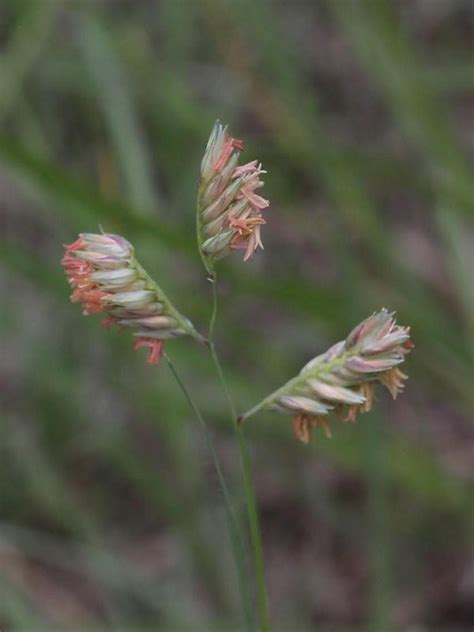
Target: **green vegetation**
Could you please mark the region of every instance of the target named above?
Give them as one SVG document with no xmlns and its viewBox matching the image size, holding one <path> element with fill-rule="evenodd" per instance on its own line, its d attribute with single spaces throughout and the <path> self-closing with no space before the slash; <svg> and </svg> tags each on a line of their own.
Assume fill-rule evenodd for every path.
<svg viewBox="0 0 474 632">
<path fill-rule="evenodd" d="M 451 632 L 466 629 L 474 613 L 460 587 L 473 543 L 474 512 L 472 346 L 474 295 L 468 260 L 474 197 L 468 154 L 468 95 L 473 86 L 469 37 L 464 33 L 468 2 L 430 3 L 381 0 L 327 0 L 287 3 L 270 0 L 172 0 L 120 2 L 5 0 L 0 7 L 0 182 L 2 311 L 0 486 L 0 624 L 1 630 L 237 630 L 243 623 L 222 498 L 204 437 L 164 361 L 158 368 L 143 365 L 143 355 L 133 353 L 126 333 L 108 332 L 70 303 L 60 264 L 63 243 L 72 242 L 79 231 L 119 232 L 133 243 L 140 261 L 203 334 L 212 312 L 212 290 L 201 267 L 195 240 L 195 200 L 200 158 L 214 120 L 228 121 L 235 135 L 246 140 L 244 157 L 261 159 L 266 170 L 264 195 L 272 201 L 262 233 L 265 249 L 244 265 L 239 252 L 218 265 L 221 297 L 217 341 L 238 410 L 242 413 L 293 375 L 307 360 L 345 336 L 356 323 L 383 306 L 397 311 L 399 323 L 411 325 L 415 347 L 404 368 L 410 377 L 404 395 L 394 403 L 385 396 L 354 425 L 336 425 L 332 441 L 317 432 L 307 448 L 293 440 L 290 421 L 270 413 L 258 414 L 245 427 L 259 503 L 273 629 L 331 632 Z M 237 451 L 224 396 L 219 389 L 210 355 L 189 340 L 176 340 L 165 346 L 210 424 L 232 494 L 242 497 Z"/>
</svg>

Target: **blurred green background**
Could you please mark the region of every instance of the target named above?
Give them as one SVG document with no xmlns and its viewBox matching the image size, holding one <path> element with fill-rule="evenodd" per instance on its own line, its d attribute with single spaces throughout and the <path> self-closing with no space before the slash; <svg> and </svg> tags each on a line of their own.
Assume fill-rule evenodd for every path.
<svg viewBox="0 0 474 632">
<path fill-rule="evenodd" d="M 473 188 L 469 159 L 473 146 L 472 6 L 470 0 L 118 0 L 114 1 L 2 0 L 0 7 L 0 180 L 2 312 L 0 482 L 0 629 L 6 630 L 125 630 L 129 631 L 242 630 L 237 588 L 218 485 L 204 439 L 164 362 L 157 368 L 144 365 L 144 353 L 132 353 L 129 335 L 105 330 L 70 303 L 60 264 L 63 243 L 72 242 L 79 231 L 118 231 L 134 243 L 141 262 L 203 333 L 211 311 L 211 293 L 194 244 L 194 209 L 199 162 L 214 119 L 229 123 L 234 135 L 247 141 L 243 160 L 260 159 L 268 171 L 263 195 L 272 201 L 263 235 L 266 250 L 244 265 L 238 252 L 219 266 L 221 303 L 217 340 L 240 411 L 248 408 L 298 371 L 306 361 L 346 335 L 357 322 L 382 306 L 396 310 L 400 324 L 411 325 L 416 347 L 405 365 L 410 377 L 404 394 L 394 403 L 381 391 L 374 412 L 360 417 L 357 425 L 336 425 L 332 441 L 317 432 L 308 448 L 292 439 L 290 419 L 269 413 L 253 418 L 247 428 L 261 517 L 273 630 L 337 632 L 460 632 L 471 630 L 474 620 L 474 454 L 472 358 L 473 288 L 471 279 Z M 186 338 L 166 345 L 212 426 L 217 450 L 234 493 L 241 485 L 235 440 L 208 354 Z"/>
</svg>

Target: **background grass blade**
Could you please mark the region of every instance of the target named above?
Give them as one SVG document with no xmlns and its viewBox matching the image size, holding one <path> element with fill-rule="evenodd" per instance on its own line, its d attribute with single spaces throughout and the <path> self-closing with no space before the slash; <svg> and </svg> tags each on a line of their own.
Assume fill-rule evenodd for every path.
<svg viewBox="0 0 474 632">
<path fill-rule="evenodd" d="M 149 214 L 155 213 L 160 206 L 152 177 L 150 153 L 144 133 L 140 126 L 138 114 L 134 106 L 134 100 L 126 74 L 114 50 L 113 43 L 103 23 L 92 14 L 81 16 L 79 31 L 79 45 L 88 71 L 93 82 L 103 115 L 112 143 L 120 174 L 124 181 L 124 190 L 126 198 L 130 205 Z"/>
<path fill-rule="evenodd" d="M 2 407 L 0 454 L 1 558 L 0 627 L 7 629 L 133 630 L 234 630 L 241 619 L 221 500 L 205 444 L 165 367 L 150 369 L 132 349 L 128 335 L 105 331 L 70 304 L 59 264 L 63 244 L 80 231 L 104 230 L 121 233 L 133 242 L 145 266 L 201 331 L 209 320 L 212 298 L 195 245 L 194 214 L 199 162 L 211 125 L 219 117 L 245 142 L 243 160 L 260 159 L 267 171 L 263 194 L 271 200 L 263 232 L 265 250 L 244 266 L 237 252 L 219 265 L 221 302 L 218 344 L 238 409 L 246 410 L 284 381 L 312 357 L 346 335 L 354 324 L 381 306 L 396 310 L 399 322 L 410 325 L 416 346 L 407 363 L 407 389 L 395 403 L 380 395 L 372 418 L 362 416 L 356 426 L 336 425 L 331 442 L 318 435 L 307 449 L 292 441 L 290 421 L 267 413 L 255 418 L 245 431 L 253 455 L 273 629 L 342 632 L 429 629 L 439 632 L 463 632 L 474 620 L 472 605 L 463 587 L 470 576 L 473 524 L 472 344 L 471 239 L 473 200 L 470 153 L 472 62 L 468 4 L 377 0 L 283 3 L 265 0 L 107 3 L 4 0 L 0 7 L 0 279 L 2 290 L 0 376 Z M 185 340 L 169 341 L 169 349 L 210 425 L 231 488 L 239 481 L 237 452 L 207 354 Z"/>
</svg>

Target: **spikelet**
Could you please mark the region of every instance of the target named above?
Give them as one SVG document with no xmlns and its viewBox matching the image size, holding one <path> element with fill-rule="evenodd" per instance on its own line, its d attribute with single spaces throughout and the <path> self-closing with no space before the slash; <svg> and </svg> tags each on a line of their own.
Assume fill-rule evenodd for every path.
<svg viewBox="0 0 474 632">
<path fill-rule="evenodd" d="M 151 364 L 157 364 L 162 352 L 164 340 L 179 336 L 190 335 L 200 342 L 206 342 L 195 329 L 191 322 L 177 311 L 166 296 L 136 260 L 133 247 L 128 241 L 119 235 L 82 233 L 74 243 L 65 246 L 66 252 L 61 262 L 64 268 L 68 281 L 72 288 L 71 302 L 82 304 L 84 316 L 102 312 L 108 317 L 101 323 L 106 326 L 116 325 L 120 328 L 124 327 L 133 329 L 135 338 L 134 350 L 145 347 L 149 350 L 147 362 Z"/>
<path fill-rule="evenodd" d="M 248 260 L 258 247 L 263 248 L 260 233 L 261 226 L 266 223 L 262 216 L 262 211 L 269 206 L 269 202 L 256 193 L 257 189 L 264 185 L 259 176 L 265 173 L 257 160 L 239 166 L 238 161 L 243 145 L 242 141 L 233 137 L 227 132 L 227 128 L 217 121 L 212 130 L 201 165 L 201 172 L 197 203 L 197 232 L 199 248 L 205 266 L 209 273 L 213 273 L 215 262 L 229 254 L 234 249 L 245 249 L 244 261 Z"/>
<path fill-rule="evenodd" d="M 293 414 L 293 428 L 295 436 L 305 443 L 309 442 L 312 428 L 320 426 L 329 438 L 331 431 L 328 421 L 329 414 L 333 412 L 345 421 L 355 421 L 357 414 L 370 411 L 373 402 L 374 386 L 378 381 L 387 388 L 394 399 L 403 389 L 403 382 L 407 377 L 398 367 L 413 346 L 408 327 L 401 327 L 396 324 L 394 315 L 383 309 L 358 325 L 345 340 L 334 345 L 327 352 L 312 359 L 301 371 L 298 375 L 239 418 L 241 422 L 262 409 L 268 409 L 280 412 Z"/>
</svg>

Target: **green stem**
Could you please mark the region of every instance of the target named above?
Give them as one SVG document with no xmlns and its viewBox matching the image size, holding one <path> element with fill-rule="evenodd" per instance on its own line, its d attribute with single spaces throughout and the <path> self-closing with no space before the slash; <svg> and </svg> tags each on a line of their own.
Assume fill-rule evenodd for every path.
<svg viewBox="0 0 474 632">
<path fill-rule="evenodd" d="M 351 351 L 329 361 L 319 363 L 316 367 L 310 371 L 301 373 L 288 381 L 282 386 L 274 391 L 246 412 L 239 416 L 237 420 L 240 426 L 245 420 L 254 415 L 261 410 L 268 407 L 281 396 L 285 395 L 289 392 L 302 385 L 310 378 L 317 379 L 321 376 L 330 372 L 335 368 L 344 366 L 348 358 L 355 354 Z"/>
<path fill-rule="evenodd" d="M 201 344 L 207 344 L 206 339 L 197 332 L 192 323 L 187 319 L 177 310 L 161 288 L 141 265 L 134 256 L 131 260 L 131 264 L 137 271 L 139 275 L 146 283 L 147 289 L 154 291 L 157 297 L 158 301 L 165 304 L 167 314 L 175 318 L 179 325 L 186 333 L 194 338 Z"/>
<path fill-rule="evenodd" d="M 164 357 L 174 377 L 196 417 L 203 429 L 207 446 L 212 458 L 214 466 L 223 495 L 229 532 L 231 538 L 238 578 L 243 608 L 247 629 L 254 630 L 254 627 L 248 588 L 245 575 L 244 563 L 245 555 L 245 549 L 240 529 L 233 507 L 230 492 L 225 479 L 220 463 L 219 458 L 214 447 L 208 426 L 199 408 L 181 378 L 167 353 L 163 352 Z"/>
<path fill-rule="evenodd" d="M 220 382 L 229 406 L 230 411 L 239 449 L 244 483 L 244 488 L 251 542 L 254 560 L 256 579 L 258 604 L 260 617 L 261 632 L 269 632 L 270 628 L 268 603 L 263 556 L 263 550 L 255 492 L 249 455 L 242 428 L 237 422 L 237 414 L 235 405 L 226 381 L 214 342 L 214 337 L 218 306 L 217 278 L 214 273 L 210 279 L 213 287 L 213 310 L 210 323 L 208 339 L 211 353 Z"/>
</svg>

